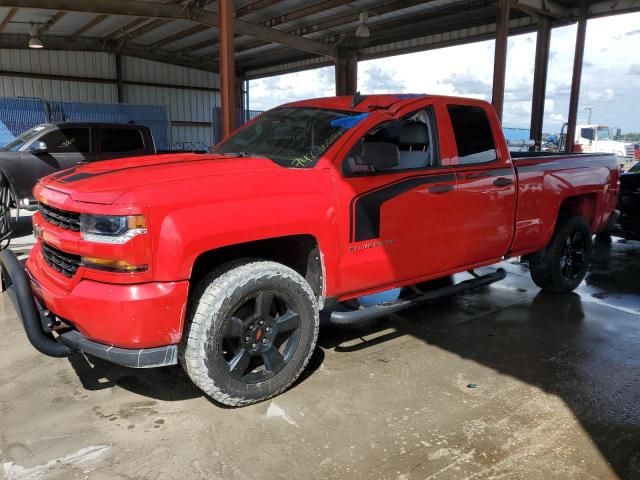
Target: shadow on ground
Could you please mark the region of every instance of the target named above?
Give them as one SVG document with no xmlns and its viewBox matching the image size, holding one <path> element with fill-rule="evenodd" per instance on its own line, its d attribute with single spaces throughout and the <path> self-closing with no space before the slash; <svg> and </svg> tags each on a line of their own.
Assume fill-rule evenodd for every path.
<svg viewBox="0 0 640 480">
<path fill-rule="evenodd" d="M 435 302 L 365 325 L 323 331 L 319 343 L 324 348 L 352 352 L 402 336 L 409 335 L 537 387 L 562 399 L 571 410 L 620 478 L 640 479 L 640 356 L 638 352 L 640 335 L 640 242 L 615 242 L 596 245 L 594 265 L 587 279 L 584 295 L 591 296 L 592 286 L 597 286 L 601 295 L 592 295 L 598 299 L 607 298 L 614 307 L 583 301 L 578 293 L 556 294 L 541 291 L 531 300 L 496 310 L 487 288 Z M 615 309 L 616 296 L 625 293 L 623 310 Z M 464 311 L 471 309 L 477 314 L 465 321 Z M 628 312 L 630 301 L 637 313 Z M 509 284 L 517 280 L 511 276 L 504 283 Z"/>
<path fill-rule="evenodd" d="M 128 391 L 154 399 L 165 401 L 178 401 L 201 397 L 203 393 L 191 381 L 183 369 L 179 365 L 168 367 L 144 369 L 137 369 L 120 366 L 92 356 L 78 353 L 67 358 L 85 389 L 92 391 L 107 389 L 117 386 Z M 295 384 L 293 388 L 305 381 L 322 363 L 324 359 L 324 351 L 320 348 L 316 348 L 308 363 L 307 367 Z M 215 404 L 223 408 L 227 407 L 211 400 Z"/>
</svg>

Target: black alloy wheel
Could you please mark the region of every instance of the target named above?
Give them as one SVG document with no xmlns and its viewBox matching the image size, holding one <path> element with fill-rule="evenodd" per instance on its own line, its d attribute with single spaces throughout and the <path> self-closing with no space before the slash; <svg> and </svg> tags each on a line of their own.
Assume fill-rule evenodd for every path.
<svg viewBox="0 0 640 480">
<path fill-rule="evenodd" d="M 560 260 L 560 271 L 563 277 L 569 281 L 573 281 L 580 275 L 584 268 L 585 260 L 586 245 L 587 241 L 583 230 L 576 230 L 569 235 L 564 243 Z"/>
<path fill-rule="evenodd" d="M 591 260 L 593 247 L 592 234 L 589 224 L 586 219 L 580 216 L 560 218 L 551 239 L 546 248 L 534 254 L 528 256 L 531 275 L 534 283 L 545 290 L 557 293 L 566 293 L 575 289 L 585 279 Z"/>
<path fill-rule="evenodd" d="M 300 316 L 296 309 L 283 294 L 270 290 L 263 290 L 247 299 L 224 321 L 219 351 L 229 366 L 229 374 L 235 379 L 243 383 L 252 384 L 262 383 L 276 375 L 284 369 L 293 356 L 300 342 L 301 326 Z"/>
<path fill-rule="evenodd" d="M 263 401 L 285 391 L 297 380 L 307 364 L 314 350 L 319 328 L 319 313 L 316 295 L 305 278 L 287 266 L 271 261 L 248 259 L 239 259 L 220 266 L 202 278 L 191 295 L 189 312 L 180 349 L 180 360 L 190 378 L 212 399 L 223 404 L 237 407 Z"/>
</svg>

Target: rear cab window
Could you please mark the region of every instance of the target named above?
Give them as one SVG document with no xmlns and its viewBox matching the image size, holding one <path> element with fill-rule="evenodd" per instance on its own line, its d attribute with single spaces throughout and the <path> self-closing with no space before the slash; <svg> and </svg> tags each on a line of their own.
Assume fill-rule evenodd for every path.
<svg viewBox="0 0 640 480">
<path fill-rule="evenodd" d="M 482 164 L 492 162 L 498 159 L 496 146 L 489 119 L 485 110 L 479 106 L 459 105 L 449 104 L 447 108 L 450 117 L 458 153 L 458 161 L 460 165 L 465 165 Z"/>
<path fill-rule="evenodd" d="M 98 132 L 99 153 L 119 153 L 117 154 L 141 152 L 145 150 L 145 144 L 143 136 L 140 130 L 135 128 L 119 128 L 99 127 Z"/>
</svg>

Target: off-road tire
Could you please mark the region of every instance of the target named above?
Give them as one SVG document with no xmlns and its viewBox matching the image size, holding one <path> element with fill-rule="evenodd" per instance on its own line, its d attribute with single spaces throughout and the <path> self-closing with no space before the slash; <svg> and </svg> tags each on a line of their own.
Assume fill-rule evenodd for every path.
<svg viewBox="0 0 640 480">
<path fill-rule="evenodd" d="M 565 293 L 575 290 L 585 277 L 591 261 L 593 245 L 592 236 L 589 225 L 583 217 L 575 216 L 560 219 L 550 242 L 545 249 L 529 257 L 529 263 L 532 279 L 536 285 L 545 290 L 557 293 Z M 563 247 L 575 233 L 584 237 L 584 259 L 580 268 L 569 278 L 562 274 Z"/>
<path fill-rule="evenodd" d="M 306 280 L 295 271 L 278 262 L 247 260 L 235 261 L 213 271 L 201 280 L 191 296 L 184 336 L 180 348 L 180 362 L 191 379 L 207 396 L 220 403 L 235 407 L 244 406 L 263 401 L 282 393 L 296 381 L 306 366 L 315 348 L 319 326 L 319 315 L 316 297 Z M 264 382 L 248 384 L 232 377 L 229 366 L 222 356 L 222 341 L 224 324 L 236 309 L 259 291 L 276 291 L 294 305 L 300 317 L 299 338 L 296 348 L 282 370 Z"/>
</svg>

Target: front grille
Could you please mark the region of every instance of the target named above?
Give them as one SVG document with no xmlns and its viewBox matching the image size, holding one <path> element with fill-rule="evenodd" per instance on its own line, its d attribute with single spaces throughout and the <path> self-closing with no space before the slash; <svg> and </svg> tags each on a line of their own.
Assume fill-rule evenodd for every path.
<svg viewBox="0 0 640 480">
<path fill-rule="evenodd" d="M 633 158 L 635 151 L 634 153 L 635 148 L 633 144 L 629 145 L 626 145 L 625 148 L 625 156 L 629 158 Z"/>
<path fill-rule="evenodd" d="M 76 231 L 80 231 L 80 213 L 65 211 L 40 203 L 39 206 L 39 210 L 43 217 L 47 222 L 67 230 Z"/>
<path fill-rule="evenodd" d="M 59 250 L 42 242 L 42 254 L 45 261 L 51 268 L 70 278 L 75 274 L 81 262 L 81 256 L 70 254 Z"/>
</svg>

